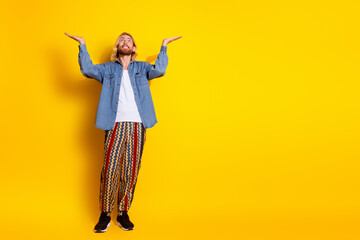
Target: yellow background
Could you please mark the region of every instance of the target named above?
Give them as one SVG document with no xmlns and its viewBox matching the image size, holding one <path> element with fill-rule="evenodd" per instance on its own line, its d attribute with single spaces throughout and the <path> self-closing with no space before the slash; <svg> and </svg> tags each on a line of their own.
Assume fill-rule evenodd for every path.
<svg viewBox="0 0 360 240">
<path fill-rule="evenodd" d="M 1 143 L 1 239 L 8 239 L 291 239 L 359 239 L 360 208 L 359 149 L 360 122 L 359 105 L 360 7 L 358 1 L 228 1 L 88 1 L 2 1 L 1 6 Z M 158 120 L 156 126 L 148 130 L 134 201 L 129 213 L 135 225 L 135 231 L 125 232 L 113 224 L 106 234 L 95 234 L 91 231 L 99 218 L 98 191 L 103 157 L 104 131 L 95 127 L 95 116 L 102 84 L 82 76 L 78 62 L 78 43 L 63 33 L 85 37 L 91 60 L 96 64 L 108 61 L 115 39 L 124 31 L 132 33 L 138 46 L 139 59 L 153 64 L 164 38 L 184 36 L 168 45 L 169 64 L 165 76 L 151 81 L 151 89 Z"/>
</svg>

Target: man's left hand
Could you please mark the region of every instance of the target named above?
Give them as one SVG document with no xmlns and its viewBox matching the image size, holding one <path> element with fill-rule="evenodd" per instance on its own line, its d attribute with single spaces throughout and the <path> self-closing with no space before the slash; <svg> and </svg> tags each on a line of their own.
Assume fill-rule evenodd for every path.
<svg viewBox="0 0 360 240">
<path fill-rule="evenodd" d="M 179 36 L 175 37 L 169 38 L 163 40 L 162 46 L 167 46 L 167 44 L 182 37 L 183 36 Z"/>
</svg>

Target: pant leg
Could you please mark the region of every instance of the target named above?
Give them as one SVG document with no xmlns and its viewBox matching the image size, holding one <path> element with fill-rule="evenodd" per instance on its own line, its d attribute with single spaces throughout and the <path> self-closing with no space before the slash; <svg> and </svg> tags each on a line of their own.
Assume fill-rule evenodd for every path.
<svg viewBox="0 0 360 240">
<path fill-rule="evenodd" d="M 131 205 L 134 195 L 135 187 L 137 180 L 138 173 L 141 165 L 141 160 L 145 139 L 146 130 L 142 123 L 136 122 L 129 122 L 129 137 L 122 162 L 120 166 L 120 180 L 118 194 L 118 211 L 128 211 Z"/>
<path fill-rule="evenodd" d="M 113 209 L 117 193 L 119 176 L 120 162 L 121 157 L 124 152 L 127 138 L 126 133 L 126 129 L 127 125 L 123 122 L 116 122 L 114 128 L 105 132 L 105 150 L 104 163 L 101 174 L 100 185 L 100 197 L 99 195 L 100 210 L 103 212 L 111 212 Z"/>
</svg>

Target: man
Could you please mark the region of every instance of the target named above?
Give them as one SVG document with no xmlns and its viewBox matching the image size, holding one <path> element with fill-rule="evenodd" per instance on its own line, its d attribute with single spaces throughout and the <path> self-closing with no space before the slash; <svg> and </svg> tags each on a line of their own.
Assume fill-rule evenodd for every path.
<svg viewBox="0 0 360 240">
<path fill-rule="evenodd" d="M 141 163 L 141 158 L 146 137 L 146 129 L 153 127 L 157 122 L 148 80 L 164 76 L 168 63 L 167 44 L 183 36 L 164 39 L 159 53 L 154 65 L 141 61 L 136 61 L 136 45 L 134 39 L 129 33 L 123 32 L 116 40 L 111 57 L 111 62 L 93 65 L 86 47 L 84 38 L 65 34 L 79 42 L 79 58 L 80 70 L 85 77 L 97 79 L 102 84 L 102 88 L 96 118 L 96 127 L 105 130 L 105 150 L 104 163 L 101 174 L 100 183 L 100 195 L 99 199 L 101 214 L 99 220 L 94 229 L 97 233 L 106 232 L 111 220 L 110 216 L 115 204 L 115 200 L 117 195 L 117 206 L 118 210 L 117 223 L 123 230 L 133 230 L 134 224 L 129 220 L 128 211 L 132 202 L 137 178 Z"/>
</svg>

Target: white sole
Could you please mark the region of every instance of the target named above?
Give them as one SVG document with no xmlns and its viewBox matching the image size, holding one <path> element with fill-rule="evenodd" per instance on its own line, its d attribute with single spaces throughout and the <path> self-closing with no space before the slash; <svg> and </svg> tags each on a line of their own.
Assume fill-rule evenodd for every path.
<svg viewBox="0 0 360 240">
<path fill-rule="evenodd" d="M 107 231 L 107 228 L 110 227 L 110 222 L 109 222 L 105 230 L 95 230 L 94 228 L 94 232 L 98 233 L 102 233 Z"/>
<path fill-rule="evenodd" d="M 129 229 L 127 229 L 123 227 L 120 223 L 121 222 L 116 222 L 117 225 L 122 229 L 126 231 L 129 231 L 134 229 L 135 228 Z"/>
</svg>

